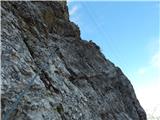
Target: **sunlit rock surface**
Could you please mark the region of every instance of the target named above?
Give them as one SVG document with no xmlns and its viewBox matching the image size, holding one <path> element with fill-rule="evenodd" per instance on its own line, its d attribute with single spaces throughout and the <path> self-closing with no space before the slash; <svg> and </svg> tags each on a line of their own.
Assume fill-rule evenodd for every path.
<svg viewBox="0 0 160 120">
<path fill-rule="evenodd" d="M 111 62 L 104 57 L 99 48 L 95 43 L 85 41 L 80 38 L 80 32 L 78 26 L 71 22 L 69 19 L 68 9 L 65 2 L 22 2 L 1 2 L 1 23 L 2 53 L 1 58 L 2 62 L 2 96 L 1 100 L 2 106 L 2 120 L 7 116 L 9 120 L 146 120 L 146 115 L 139 103 L 134 92 L 132 85 L 122 71 Z M 28 86 L 35 75 L 38 75 L 31 85 L 28 89 L 18 103 L 14 111 L 11 110 L 16 102 L 18 97 Z"/>
</svg>

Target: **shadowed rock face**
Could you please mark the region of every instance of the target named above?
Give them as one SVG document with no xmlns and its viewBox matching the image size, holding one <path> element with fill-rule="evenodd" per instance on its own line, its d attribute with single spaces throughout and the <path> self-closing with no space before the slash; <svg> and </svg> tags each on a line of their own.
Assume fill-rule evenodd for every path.
<svg viewBox="0 0 160 120">
<path fill-rule="evenodd" d="M 18 104 L 15 110 L 8 114 L 9 120 L 146 120 L 146 115 L 139 103 L 134 92 L 132 85 L 120 69 L 104 57 L 99 48 L 95 43 L 82 40 L 81 41 L 79 28 L 73 23 L 69 19 L 68 9 L 65 2 L 2 2 L 2 6 L 1 10 L 2 16 L 1 22 L 2 34 L 2 88 L 2 117 L 5 117 L 6 113 L 12 109 L 15 102 L 22 91 L 26 89 L 32 78 L 37 74 L 37 76 L 30 88 L 26 92 Z"/>
</svg>

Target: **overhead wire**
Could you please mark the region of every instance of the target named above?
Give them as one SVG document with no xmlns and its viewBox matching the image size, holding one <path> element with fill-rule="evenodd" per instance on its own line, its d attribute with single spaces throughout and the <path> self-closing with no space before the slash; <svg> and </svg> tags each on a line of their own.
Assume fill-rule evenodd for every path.
<svg viewBox="0 0 160 120">
<path fill-rule="evenodd" d="M 111 42 L 113 41 L 111 38 L 111 37 L 109 37 L 109 35 L 105 32 L 105 30 L 102 29 L 102 27 L 99 24 L 98 25 L 94 17 L 99 18 L 96 16 L 96 14 L 94 14 L 94 11 L 92 10 L 92 14 L 91 13 L 89 9 L 91 8 L 86 6 L 86 4 L 84 2 L 80 2 L 84 9 L 85 9 L 86 12 L 87 12 L 87 15 L 89 15 L 90 19 L 93 21 L 94 24 L 95 24 L 95 26 L 100 34 L 100 33 L 107 41 L 108 44 L 107 44 L 109 48 L 111 49 L 112 54 L 114 56 L 114 58 L 116 58 L 122 64 L 123 63 L 124 66 L 126 65 L 121 60 L 123 56 L 121 55 L 121 59 L 120 58 L 118 54 L 121 54 L 119 53 L 117 54 L 117 52 L 116 51 L 118 51 L 118 50 L 116 50 L 117 48 L 115 46 L 113 50 L 112 43 Z M 113 58 L 110 55 L 108 55 L 110 58 Z M 94 14 L 94 17 L 93 16 L 92 14 Z M 124 60 L 123 60 L 124 61 Z"/>
</svg>

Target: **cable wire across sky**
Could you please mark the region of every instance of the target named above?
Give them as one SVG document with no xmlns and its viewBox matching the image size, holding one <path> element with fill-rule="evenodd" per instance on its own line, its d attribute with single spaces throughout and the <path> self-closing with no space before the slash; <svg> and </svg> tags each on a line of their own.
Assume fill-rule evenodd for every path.
<svg viewBox="0 0 160 120">
<path fill-rule="evenodd" d="M 111 52 L 112 54 L 121 64 L 122 62 L 125 67 L 125 60 L 123 59 L 122 61 L 123 56 L 119 54 L 121 53 L 117 52 L 119 51 L 117 48 L 112 46 L 112 41 L 114 40 L 110 38 L 108 34 L 106 34 L 106 31 L 100 26 L 101 25 L 97 23 L 95 18 L 99 18 L 95 15 L 97 14 L 94 14 L 94 10 L 91 9 L 91 10 L 88 8 L 92 8 L 90 7 L 86 7 L 89 6 L 84 3 L 86 2 L 80 2 L 83 7 L 85 10 L 87 14 L 91 20 L 91 22 L 92 20 L 94 24 L 97 29 L 96 29 L 100 34 L 101 35 L 103 36 L 106 41 L 107 39 L 107 44 L 111 51 L 107 52 L 109 53 L 108 56 L 110 58 L 111 58 L 111 54 L 110 56 Z M 91 12 L 92 11 L 92 14 Z"/>
</svg>

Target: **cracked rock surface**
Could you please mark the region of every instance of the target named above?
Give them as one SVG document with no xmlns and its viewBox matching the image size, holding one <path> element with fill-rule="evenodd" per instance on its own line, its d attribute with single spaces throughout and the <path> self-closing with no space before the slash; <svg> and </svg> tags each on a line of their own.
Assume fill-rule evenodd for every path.
<svg viewBox="0 0 160 120">
<path fill-rule="evenodd" d="M 2 94 L 1 98 L 2 114 L 2 120 L 12 108 L 14 103 L 17 101 L 17 97 L 26 89 L 32 79 L 36 76 L 32 84 L 23 96 L 13 112 L 8 114 L 8 119 L 11 120 L 146 120 L 146 114 L 136 97 L 135 93 L 131 84 L 127 78 L 120 69 L 102 55 L 99 47 L 95 43 L 82 40 L 80 37 L 80 31 L 77 25 L 70 21 L 69 18 L 68 9 L 65 1 L 58 2 L 54 1 L 50 2 L 49 1 L 43 2 L 27 2 L 17 1 L 11 2 L 3 1 L 1 4 L 1 39 L 2 45 L 1 47 L 2 51 L 1 55 L 2 81 Z"/>
</svg>

